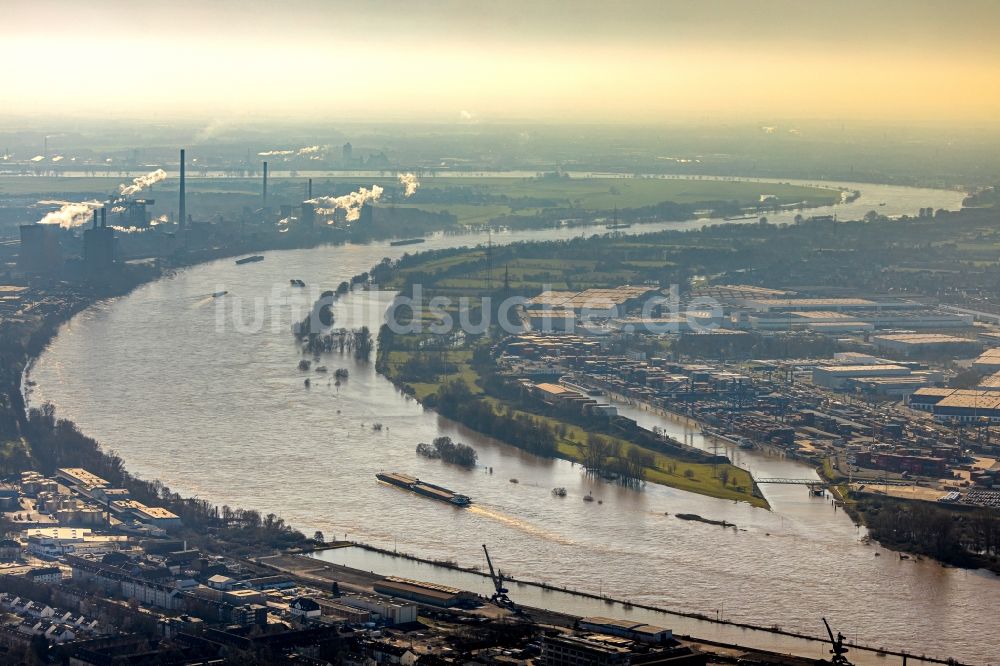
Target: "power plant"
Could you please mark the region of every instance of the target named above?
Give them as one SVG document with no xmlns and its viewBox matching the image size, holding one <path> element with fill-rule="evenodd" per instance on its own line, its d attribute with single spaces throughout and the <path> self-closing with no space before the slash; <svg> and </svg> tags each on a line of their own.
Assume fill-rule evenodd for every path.
<svg viewBox="0 0 1000 666">
<path fill-rule="evenodd" d="M 105 275 L 113 269 L 116 256 L 116 240 L 113 229 L 107 226 L 106 214 L 108 209 L 104 206 L 100 210 L 101 223 L 98 227 L 98 211 L 94 209 L 93 226 L 85 230 L 83 236 L 83 259 L 84 275 L 89 278 L 99 278 Z"/>
</svg>

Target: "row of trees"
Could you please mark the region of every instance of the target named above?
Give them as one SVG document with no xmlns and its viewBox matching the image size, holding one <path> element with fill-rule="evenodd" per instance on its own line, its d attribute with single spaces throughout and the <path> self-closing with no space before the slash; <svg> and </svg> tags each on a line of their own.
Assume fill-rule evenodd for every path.
<svg viewBox="0 0 1000 666">
<path fill-rule="evenodd" d="M 437 392 L 424 401 L 427 406 L 435 409 L 443 415 L 482 433 L 489 435 L 535 454 L 548 457 L 554 457 L 558 450 L 556 430 L 543 420 L 520 413 L 512 413 L 496 410 L 493 405 L 480 397 L 474 396 L 466 384 L 460 380 L 454 380 L 442 386 Z"/>
</svg>

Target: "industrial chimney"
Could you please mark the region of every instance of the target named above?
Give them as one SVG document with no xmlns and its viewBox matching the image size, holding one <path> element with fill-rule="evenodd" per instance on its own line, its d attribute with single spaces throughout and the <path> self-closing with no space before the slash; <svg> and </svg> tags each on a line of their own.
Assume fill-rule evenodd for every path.
<svg viewBox="0 0 1000 666">
<path fill-rule="evenodd" d="M 93 228 L 96 229 L 98 228 L 98 212 L 96 208 L 93 211 Z"/>
<path fill-rule="evenodd" d="M 262 201 L 262 207 L 265 208 L 267 207 L 267 194 L 268 172 L 268 162 L 264 160 L 263 165 L 263 178 Z"/>
<path fill-rule="evenodd" d="M 179 195 L 179 229 L 182 233 L 186 227 L 186 202 L 185 179 L 185 150 L 180 148 Z"/>
<path fill-rule="evenodd" d="M 308 178 L 307 196 L 307 200 L 311 200 L 313 198 L 312 191 L 312 178 Z"/>
<path fill-rule="evenodd" d="M 105 228 L 106 226 L 106 214 L 107 210 L 105 205 L 101 209 L 101 228 Z"/>
</svg>

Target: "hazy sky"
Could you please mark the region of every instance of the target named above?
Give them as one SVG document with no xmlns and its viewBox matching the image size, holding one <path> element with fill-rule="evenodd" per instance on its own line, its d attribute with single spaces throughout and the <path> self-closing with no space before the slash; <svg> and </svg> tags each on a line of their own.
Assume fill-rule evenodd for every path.
<svg viewBox="0 0 1000 666">
<path fill-rule="evenodd" d="M 710 119 L 749 121 L 794 118 L 983 122 L 1000 118 L 1000 0 L 659 0 L 624 2 L 589 0 L 352 0 L 165 0 L 161 2 L 104 0 L 0 0 L 0 37 L 4 46 L 0 113 L 120 117 L 262 118 L 499 121 L 511 119 L 640 122 Z"/>
</svg>

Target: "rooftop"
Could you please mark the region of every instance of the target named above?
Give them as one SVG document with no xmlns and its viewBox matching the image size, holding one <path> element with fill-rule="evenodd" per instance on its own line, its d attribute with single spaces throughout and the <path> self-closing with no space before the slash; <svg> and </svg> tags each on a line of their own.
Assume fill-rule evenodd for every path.
<svg viewBox="0 0 1000 666">
<path fill-rule="evenodd" d="M 873 340 L 878 341 L 889 341 L 910 344 L 929 344 L 952 343 L 970 343 L 974 342 L 972 339 L 944 334 L 928 333 L 900 333 L 898 334 L 881 334 L 873 336 Z"/>
</svg>

